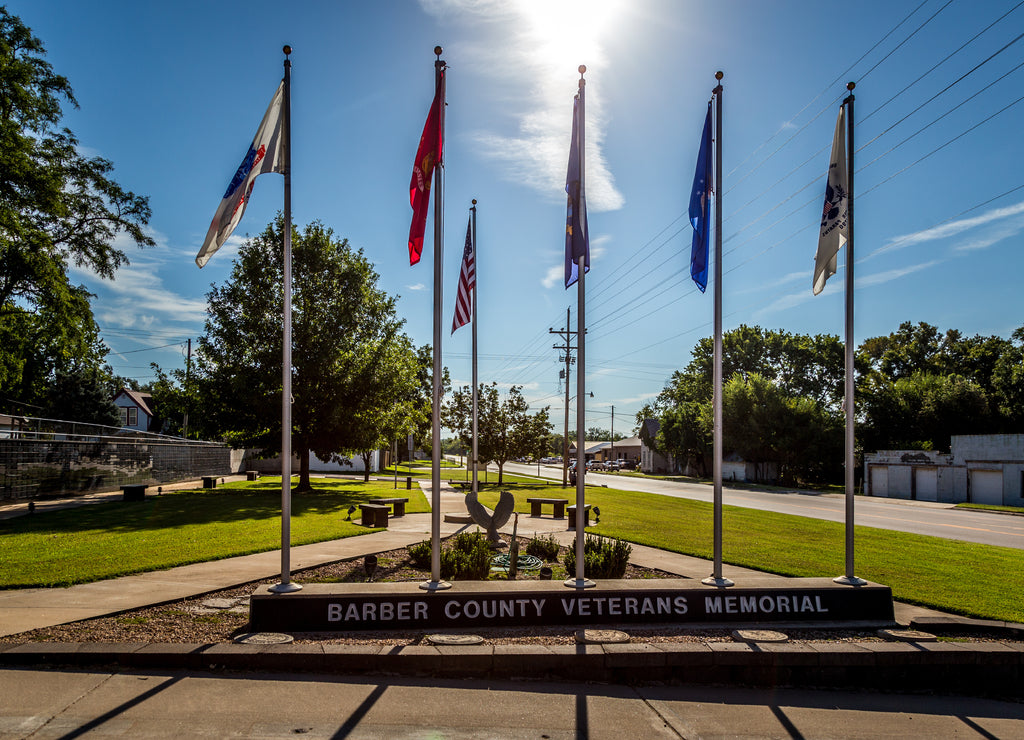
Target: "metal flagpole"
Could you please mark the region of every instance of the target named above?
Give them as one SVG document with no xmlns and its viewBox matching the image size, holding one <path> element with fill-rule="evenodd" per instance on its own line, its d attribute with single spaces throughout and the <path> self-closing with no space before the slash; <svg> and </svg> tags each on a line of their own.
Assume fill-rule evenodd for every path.
<svg viewBox="0 0 1024 740">
<path fill-rule="evenodd" d="M 471 489 L 474 494 L 478 492 L 478 375 L 477 352 L 477 300 L 478 292 L 477 287 L 480 275 L 477 247 L 476 224 L 476 199 L 472 199 L 471 212 L 472 225 L 471 229 L 474 266 L 474 282 L 472 299 L 472 485 Z"/>
<path fill-rule="evenodd" d="M 566 587 L 584 588 L 596 586 L 595 582 L 584 578 L 584 549 L 586 526 L 588 522 L 588 514 L 585 504 L 585 295 L 584 282 L 586 255 L 582 254 L 577 258 L 578 292 L 577 368 L 577 468 L 575 529 L 576 533 L 575 551 L 576 563 L 576 575 L 565 582 Z M 581 201 L 583 197 L 585 178 L 585 80 L 583 76 L 586 70 L 585 65 L 580 65 L 578 119 L 578 148 L 580 160 L 580 183 Z"/>
<path fill-rule="evenodd" d="M 722 364 L 723 345 L 722 336 L 722 198 L 723 191 L 722 179 L 722 79 L 725 75 L 719 70 L 715 76 L 719 83 L 712 92 L 716 99 L 715 160 L 715 243 L 714 266 L 714 349 L 713 372 L 713 481 L 714 552 L 713 575 L 701 582 L 707 585 L 726 587 L 734 585 L 733 581 L 722 576 L 722 477 L 723 443 Z"/>
<path fill-rule="evenodd" d="M 440 580 L 440 471 L 441 449 L 440 420 L 442 361 L 441 345 L 442 339 L 441 312 L 442 304 L 443 254 L 443 150 L 445 111 L 445 62 L 439 58 L 443 48 L 435 45 L 435 94 L 440 91 L 439 126 L 439 138 L 442 143 L 441 155 L 434 170 L 434 287 L 433 326 L 433 379 L 432 402 L 432 455 L 431 546 L 431 581 L 419 585 L 424 590 L 437 590 L 450 588 L 451 584 Z"/>
<path fill-rule="evenodd" d="M 291 433 L 292 417 L 291 413 L 292 325 L 291 304 L 292 296 L 291 190 L 290 61 L 291 47 L 287 45 L 282 48 L 286 56 L 284 63 L 283 125 L 285 158 L 284 179 L 284 227 L 283 328 L 282 411 L 282 532 L 281 555 L 281 581 L 268 589 L 276 593 L 286 593 L 300 590 L 301 586 L 290 581 L 290 529 L 291 507 Z"/>
<path fill-rule="evenodd" d="M 856 586 L 868 583 L 855 575 L 854 562 L 855 427 L 854 408 L 854 127 L 853 123 L 855 82 L 848 82 L 847 87 L 850 93 L 843 102 L 847 109 L 847 154 L 848 224 L 846 249 L 845 304 L 845 391 L 844 395 L 845 423 L 845 574 L 832 580 L 837 583 Z"/>
</svg>

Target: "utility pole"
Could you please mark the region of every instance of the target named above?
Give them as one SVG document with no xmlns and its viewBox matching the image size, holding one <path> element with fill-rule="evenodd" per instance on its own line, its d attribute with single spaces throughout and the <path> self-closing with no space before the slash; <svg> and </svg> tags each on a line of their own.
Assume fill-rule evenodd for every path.
<svg viewBox="0 0 1024 740">
<path fill-rule="evenodd" d="M 571 366 L 575 361 L 571 354 L 575 347 L 572 346 L 572 338 L 578 334 L 570 329 L 570 308 L 567 308 L 567 318 L 564 330 L 555 330 L 549 327 L 549 333 L 559 335 L 564 341 L 563 345 L 554 344 L 552 348 L 565 352 L 564 357 L 558 358 L 566 363 L 563 371 L 565 382 L 565 408 L 564 413 L 563 458 L 563 488 L 568 485 L 568 472 L 569 444 L 568 440 Z"/>
<path fill-rule="evenodd" d="M 614 433 L 614 404 L 611 407 L 611 441 L 609 457 L 610 460 L 614 460 L 614 440 L 615 442 Z"/>
<path fill-rule="evenodd" d="M 187 351 L 186 368 L 185 385 L 184 389 L 185 393 L 185 408 L 183 418 L 182 437 L 187 439 L 189 419 L 189 408 L 190 404 L 189 397 L 189 386 L 192 349 L 192 340 L 188 337 L 187 344 Z"/>
</svg>

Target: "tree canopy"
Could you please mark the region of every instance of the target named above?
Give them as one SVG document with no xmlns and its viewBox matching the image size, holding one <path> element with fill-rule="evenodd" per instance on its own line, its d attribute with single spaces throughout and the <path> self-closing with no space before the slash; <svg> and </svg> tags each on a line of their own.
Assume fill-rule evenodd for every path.
<svg viewBox="0 0 1024 740">
<path fill-rule="evenodd" d="M 44 44 L 16 17 L 0 6 L 0 341 L 0 398 L 23 407 L 47 408 L 59 374 L 64 380 L 84 371 L 109 379 L 111 372 L 103 365 L 107 350 L 97 338 L 98 332 L 88 301 L 93 297 L 84 287 L 73 285 L 68 276 L 69 265 L 87 269 L 108 280 L 129 258 L 115 243 L 121 233 L 141 248 L 154 243 L 144 230 L 150 216 L 148 199 L 128 191 L 112 179 L 113 164 L 104 158 L 84 156 L 79 150 L 79 141 L 69 129 L 60 126 L 63 104 L 77 105 L 68 79 L 55 73 L 45 58 Z"/>
<path fill-rule="evenodd" d="M 952 435 L 1018 431 L 1024 419 L 1024 326 L 1007 339 L 994 336 L 967 337 L 952 329 L 943 333 L 930 324 L 905 322 L 893 334 L 865 339 L 855 355 L 857 442 L 859 449 L 948 449 Z M 736 453 L 751 463 L 777 462 L 783 480 L 821 480 L 841 477 L 844 364 L 842 343 L 832 335 L 807 336 L 743 325 L 723 335 L 723 441 L 726 454 Z M 653 404 L 646 405 L 637 415 L 638 425 L 646 418 L 659 418 L 657 437 L 644 441 L 683 465 L 690 464 L 700 475 L 709 475 L 712 438 L 712 338 L 699 341 L 686 368 L 675 373 Z"/>
<path fill-rule="evenodd" d="M 404 322 L 396 316 L 395 299 L 377 288 L 377 274 L 363 254 L 316 221 L 300 231 L 293 226 L 293 326 L 292 445 L 301 462 L 302 477 L 297 491 L 308 487 L 309 451 L 324 460 L 365 452 L 387 445 L 396 433 L 416 423 L 424 408 L 418 394 L 421 357 L 401 329 Z M 244 242 L 227 282 L 210 290 L 205 332 L 198 342 L 196 383 L 203 398 L 201 410 L 193 422 L 239 446 L 255 446 L 270 452 L 280 452 L 283 318 L 283 218 L 279 217 L 259 235 Z"/>
<path fill-rule="evenodd" d="M 494 462 L 499 468 L 499 485 L 502 480 L 504 464 L 515 458 L 542 453 L 546 447 L 552 426 L 548 417 L 549 406 L 531 415 L 520 386 L 512 386 L 504 399 L 500 396 L 496 382 L 489 385 L 481 383 L 478 389 L 478 456 L 480 462 Z M 468 450 L 472 447 L 472 390 L 470 386 L 464 386 L 453 392 L 451 400 L 443 408 L 443 422 L 450 429 L 456 432 Z"/>
</svg>

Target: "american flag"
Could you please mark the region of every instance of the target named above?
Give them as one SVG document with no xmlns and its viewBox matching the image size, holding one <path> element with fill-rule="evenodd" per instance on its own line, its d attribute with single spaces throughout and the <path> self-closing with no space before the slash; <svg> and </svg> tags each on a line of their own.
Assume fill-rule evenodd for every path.
<svg viewBox="0 0 1024 740">
<path fill-rule="evenodd" d="M 471 318 L 471 292 L 475 292 L 475 263 L 474 246 L 472 238 L 472 221 L 467 226 L 467 233 L 461 269 L 452 328 L 452 333 L 469 322 Z"/>
</svg>

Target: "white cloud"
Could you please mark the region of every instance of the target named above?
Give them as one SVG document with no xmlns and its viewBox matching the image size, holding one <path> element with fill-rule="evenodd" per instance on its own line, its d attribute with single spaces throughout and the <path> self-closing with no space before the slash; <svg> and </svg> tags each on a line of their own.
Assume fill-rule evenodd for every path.
<svg viewBox="0 0 1024 740">
<path fill-rule="evenodd" d="M 949 223 L 912 233 L 896 237 L 870 255 L 874 256 L 883 252 L 897 249 L 901 249 L 918 244 L 947 238 L 990 223 L 1024 213 L 1024 201 L 1010 206 L 994 209 L 979 216 L 953 221 Z M 1016 227 L 1008 236 L 1018 233 L 1024 229 L 1024 220 L 1015 218 L 1014 223 Z M 989 246 L 997 240 L 988 242 L 982 246 Z M 969 246 L 966 249 L 982 248 Z"/>
<path fill-rule="evenodd" d="M 932 261 L 916 264 L 901 268 L 897 268 L 865 277 L 856 279 L 857 287 L 869 287 L 883 284 L 916 272 L 929 268 L 938 264 L 945 260 L 932 260 Z"/>
<path fill-rule="evenodd" d="M 426 285 L 422 283 L 411 284 L 406 286 L 407 289 L 414 291 L 421 291 L 426 289 Z"/>
<path fill-rule="evenodd" d="M 154 331 L 170 329 L 187 333 L 202 325 L 206 315 L 206 298 L 187 298 L 166 287 L 160 274 L 167 263 L 181 260 L 181 249 L 168 246 L 163 234 L 150 230 L 149 234 L 158 244 L 141 252 L 135 250 L 133 242 L 123 234 L 118 235 L 113 245 L 126 253 L 131 261 L 129 265 L 119 267 L 113 280 L 103 280 L 90 270 L 69 265 L 70 275 L 86 284 L 89 289 L 97 293 L 97 298 L 93 300 L 93 310 L 101 326 L 144 329 Z"/>
<path fill-rule="evenodd" d="M 541 281 L 542 286 L 549 289 L 564 283 L 564 264 L 560 264 L 555 266 L 550 267 Z"/>
<path fill-rule="evenodd" d="M 587 65 L 587 79 L 597 79 L 610 62 L 603 47 L 604 40 L 617 31 L 615 21 L 620 19 L 626 5 L 620 0 L 561 0 L 553 3 L 540 0 L 421 0 L 426 11 L 441 18 L 461 17 L 475 23 L 474 36 L 484 37 L 479 25 L 489 26 L 497 43 L 485 41 L 466 45 L 460 50 L 467 57 L 481 57 L 473 65 L 494 76 L 503 88 L 515 84 L 525 89 L 525 94 L 507 102 L 518 124 L 515 133 L 478 132 L 473 138 L 486 156 L 503 164 L 505 179 L 523 183 L 555 199 L 563 198 L 571 128 L 572 98 L 578 88 L 578 65 Z M 605 107 L 599 87 L 586 89 L 586 195 L 589 209 L 597 212 L 620 209 L 624 202 L 602 153 L 605 134 Z"/>
<path fill-rule="evenodd" d="M 867 276 L 859 276 L 855 278 L 857 289 L 872 287 L 890 282 L 916 272 L 927 269 L 946 261 L 944 258 L 893 269 Z M 760 316 L 777 312 L 798 306 L 816 297 L 808 284 L 807 289 L 780 297 L 765 307 L 755 312 L 755 316 Z M 841 273 L 830 279 L 821 295 L 831 295 L 842 292 L 845 288 L 845 279 Z"/>
</svg>

